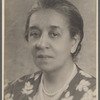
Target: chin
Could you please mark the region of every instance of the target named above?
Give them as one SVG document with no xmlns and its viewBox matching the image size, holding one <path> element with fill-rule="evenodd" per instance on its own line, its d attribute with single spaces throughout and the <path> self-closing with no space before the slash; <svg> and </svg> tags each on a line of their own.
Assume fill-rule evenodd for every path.
<svg viewBox="0 0 100 100">
<path fill-rule="evenodd" d="M 48 72 L 51 70 L 53 70 L 47 65 L 48 66 L 44 65 L 37 65 L 37 66 L 41 71 Z"/>
<path fill-rule="evenodd" d="M 52 65 L 53 64 L 48 65 L 50 64 L 45 65 L 41 64 L 36 66 L 42 71 L 43 72 L 44 72 L 48 73 L 53 72 L 59 69 L 59 68 Z"/>
<path fill-rule="evenodd" d="M 36 64 L 37 67 L 43 72 L 50 72 L 54 70 L 51 66 L 52 65 L 44 64 Z"/>
</svg>

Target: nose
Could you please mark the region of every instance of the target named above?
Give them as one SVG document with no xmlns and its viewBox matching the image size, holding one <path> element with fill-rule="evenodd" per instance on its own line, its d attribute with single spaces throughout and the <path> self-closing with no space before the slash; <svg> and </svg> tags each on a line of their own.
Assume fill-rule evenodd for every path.
<svg viewBox="0 0 100 100">
<path fill-rule="evenodd" d="M 36 44 L 36 48 L 39 49 L 48 49 L 49 48 L 48 37 L 45 35 L 41 35 L 41 37 L 37 40 Z"/>
</svg>

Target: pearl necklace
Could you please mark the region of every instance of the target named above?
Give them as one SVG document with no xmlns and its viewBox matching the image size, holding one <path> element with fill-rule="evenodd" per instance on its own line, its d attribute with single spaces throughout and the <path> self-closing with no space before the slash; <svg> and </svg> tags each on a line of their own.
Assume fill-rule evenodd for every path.
<svg viewBox="0 0 100 100">
<path fill-rule="evenodd" d="M 52 97 L 59 93 L 65 89 L 65 91 L 68 87 L 71 80 L 72 80 L 76 73 L 75 70 L 76 72 L 76 65 L 74 63 L 74 67 L 72 72 L 70 76 L 63 86 L 64 87 L 62 87 L 56 91 L 52 93 L 48 93 L 46 89 L 44 88 L 43 81 L 43 74 L 41 80 L 42 80 L 41 83 L 42 89 L 45 94 L 46 95 L 50 97 Z"/>
</svg>

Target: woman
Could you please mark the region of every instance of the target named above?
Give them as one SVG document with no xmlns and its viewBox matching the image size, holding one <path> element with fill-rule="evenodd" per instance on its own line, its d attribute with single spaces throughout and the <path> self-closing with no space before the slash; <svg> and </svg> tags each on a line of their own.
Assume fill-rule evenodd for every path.
<svg viewBox="0 0 100 100">
<path fill-rule="evenodd" d="M 5 100 L 93 100 L 96 98 L 95 89 L 95 78 L 81 70 L 74 62 L 74 60 L 81 48 L 81 42 L 83 38 L 84 33 L 83 32 L 83 21 L 81 16 L 79 12 L 75 6 L 68 1 L 66 0 L 38 0 L 37 2 L 36 0 L 29 14 L 26 25 L 25 37 L 28 42 L 29 42 L 29 46 L 31 50 L 33 56 L 33 60 L 36 65 L 41 71 L 35 73 L 30 75 L 27 75 L 13 82 L 9 83 L 5 90 Z"/>
</svg>

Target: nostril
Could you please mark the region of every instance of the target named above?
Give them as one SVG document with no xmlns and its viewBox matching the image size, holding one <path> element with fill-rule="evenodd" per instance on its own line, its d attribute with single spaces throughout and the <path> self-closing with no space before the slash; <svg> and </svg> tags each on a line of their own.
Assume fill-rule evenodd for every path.
<svg viewBox="0 0 100 100">
<path fill-rule="evenodd" d="M 49 46 L 49 45 L 47 41 L 45 41 L 41 40 L 43 41 L 38 41 L 36 44 L 36 48 L 39 49 L 43 49 L 47 48 L 48 50 Z"/>
<path fill-rule="evenodd" d="M 49 41 L 47 34 L 48 33 L 43 33 L 40 38 L 36 41 L 36 48 L 38 49 L 42 49 L 49 48 L 49 43 L 48 39 Z"/>
<path fill-rule="evenodd" d="M 37 47 L 35 48 L 40 48 L 41 46 L 40 47 L 40 42 L 37 42 L 35 46 Z"/>
</svg>

